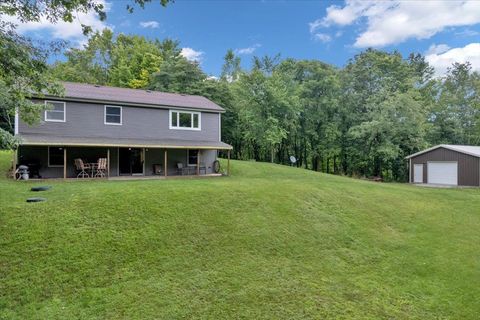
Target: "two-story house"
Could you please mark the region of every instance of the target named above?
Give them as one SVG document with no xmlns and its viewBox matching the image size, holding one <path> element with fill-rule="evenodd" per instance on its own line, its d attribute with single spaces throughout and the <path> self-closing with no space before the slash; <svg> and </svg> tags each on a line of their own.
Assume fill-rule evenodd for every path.
<svg viewBox="0 0 480 320">
<path fill-rule="evenodd" d="M 108 163 L 107 175 L 111 177 L 126 175 L 148 175 L 210 174 L 215 172 L 218 150 L 231 150 L 231 146 L 221 141 L 221 115 L 225 110 L 205 97 L 144 90 L 130 89 L 65 82 L 65 96 L 59 97 L 48 96 L 36 101 L 47 105 L 39 124 L 30 126 L 22 121 L 21 116 L 17 115 L 15 121 L 15 133 L 21 140 L 16 157 L 17 163 L 38 167 L 41 178 L 59 178 L 76 177 L 78 172 L 74 159 L 81 159 L 85 163 L 94 163 L 100 158 L 107 159 Z"/>
</svg>

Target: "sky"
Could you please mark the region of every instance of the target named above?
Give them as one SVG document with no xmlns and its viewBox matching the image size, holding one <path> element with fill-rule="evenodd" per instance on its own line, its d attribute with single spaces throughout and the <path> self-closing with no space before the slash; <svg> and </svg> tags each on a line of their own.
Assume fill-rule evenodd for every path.
<svg viewBox="0 0 480 320">
<path fill-rule="evenodd" d="M 136 7 L 133 13 L 127 13 L 126 5 L 132 2 L 125 0 L 96 0 L 104 2 L 108 9 L 106 21 L 100 21 L 94 13 L 78 14 L 73 24 L 63 22 L 53 25 L 46 21 L 18 25 L 18 31 L 33 38 L 45 41 L 57 39 L 67 40 L 74 47 L 82 46 L 86 41 L 81 31 L 81 23 L 89 25 L 95 30 L 109 28 L 118 33 L 142 35 L 152 39 L 172 38 L 180 41 L 183 55 L 189 59 L 198 61 L 207 74 L 214 76 L 220 75 L 224 55 L 228 49 L 233 49 L 242 58 L 242 66 L 248 68 L 254 55 L 260 56 L 281 54 L 281 58 L 316 59 L 341 67 L 357 54 L 370 47 L 390 51 L 397 50 L 405 56 L 412 52 L 423 54 L 439 75 L 443 74 L 452 63 L 470 61 L 474 70 L 480 70 L 480 1 L 372 1 L 364 0 L 328 1 L 210 1 L 186 1 L 178 0 L 164 8 L 155 0 L 143 9 Z"/>
</svg>

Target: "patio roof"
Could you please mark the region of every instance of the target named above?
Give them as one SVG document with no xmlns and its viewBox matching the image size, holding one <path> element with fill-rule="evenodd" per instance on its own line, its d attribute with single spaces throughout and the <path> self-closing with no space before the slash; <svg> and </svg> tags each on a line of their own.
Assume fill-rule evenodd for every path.
<svg viewBox="0 0 480 320">
<path fill-rule="evenodd" d="M 124 147 L 147 148 L 185 149 L 202 149 L 225 150 L 231 150 L 232 146 L 220 141 L 206 141 L 171 139 L 141 139 L 119 138 L 89 137 L 71 137 L 50 135 L 32 134 L 22 134 L 18 136 L 21 140 L 20 145 L 39 146 L 52 146 L 101 147 Z"/>
</svg>

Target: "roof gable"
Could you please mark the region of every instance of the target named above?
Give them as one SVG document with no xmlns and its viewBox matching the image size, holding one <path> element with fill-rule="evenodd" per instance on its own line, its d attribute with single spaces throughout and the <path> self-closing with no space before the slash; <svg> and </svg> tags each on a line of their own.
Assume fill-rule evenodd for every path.
<svg viewBox="0 0 480 320">
<path fill-rule="evenodd" d="M 134 105 L 158 107 L 174 107 L 198 110 L 209 110 L 217 112 L 221 112 L 225 111 L 222 107 L 202 96 L 188 95 L 147 90 L 134 89 L 113 87 L 79 83 L 66 82 L 62 82 L 65 89 L 65 94 L 63 98 L 75 100 L 76 99 L 84 101 L 99 101 L 109 103 L 127 104 Z"/>
<path fill-rule="evenodd" d="M 458 152 L 477 157 L 480 157 L 480 146 L 455 145 L 441 144 L 421 151 L 413 154 L 406 157 L 406 159 L 409 159 L 417 156 L 431 151 L 439 148 L 443 148 L 454 151 Z"/>
</svg>

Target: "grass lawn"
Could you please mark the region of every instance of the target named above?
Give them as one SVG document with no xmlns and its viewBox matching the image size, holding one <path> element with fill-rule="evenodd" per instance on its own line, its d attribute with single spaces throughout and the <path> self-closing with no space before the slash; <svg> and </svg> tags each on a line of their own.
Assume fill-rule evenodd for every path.
<svg viewBox="0 0 480 320">
<path fill-rule="evenodd" d="M 377 318 L 400 319 L 477 319 L 480 312 L 480 189 L 437 189 L 398 184 L 378 184 L 272 164 L 232 161 L 232 177 L 178 180 L 46 182 L 54 188 L 41 194 L 28 191 L 30 187 L 46 183 L 8 181 L 3 177 L 12 155 L 0 151 L 0 319 L 242 319 Z M 26 197 L 42 195 L 48 198 L 47 203 L 25 203 Z"/>
</svg>

